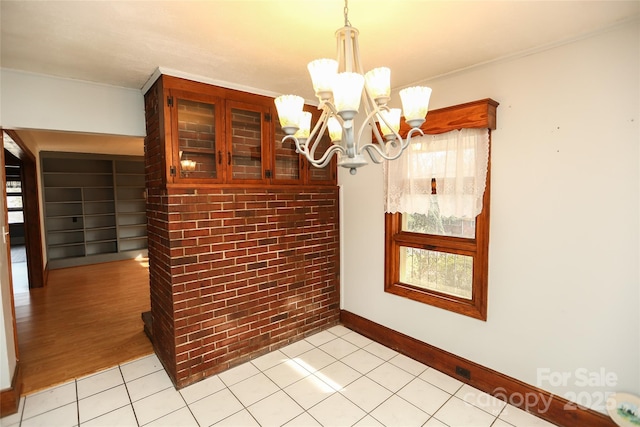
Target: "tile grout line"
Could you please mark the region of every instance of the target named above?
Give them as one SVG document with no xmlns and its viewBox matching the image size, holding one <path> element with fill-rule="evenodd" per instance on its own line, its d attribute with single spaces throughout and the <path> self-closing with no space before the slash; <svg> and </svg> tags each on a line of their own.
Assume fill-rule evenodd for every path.
<svg viewBox="0 0 640 427">
<path fill-rule="evenodd" d="M 77 426 L 80 427 L 80 417 L 79 400 L 78 387 L 78 383 L 77 379 L 74 379 L 74 385 L 76 401 L 76 410 Z"/>
<path fill-rule="evenodd" d="M 128 389 L 126 380 L 125 379 L 121 368 L 122 364 L 118 364 L 118 370 L 123 381 L 124 386 L 129 400 L 129 404 L 134 415 L 134 416 L 137 426 L 140 426 L 140 423 L 138 419 L 137 414 L 134 407 L 133 408 L 133 403 Z"/>
<path fill-rule="evenodd" d="M 176 389 L 176 390 L 185 404 L 187 408 L 193 419 L 199 427 L 202 427 L 199 422 L 194 413 L 193 413 L 189 403 L 186 400 L 180 391 Z M 172 412 L 173 413 L 178 411 L 183 408 L 181 408 L 177 410 Z M 216 393 L 211 393 L 214 394 Z"/>
<path fill-rule="evenodd" d="M 26 400 L 27 396 L 24 396 L 23 401 L 23 405 L 18 424 L 19 427 L 22 425 L 24 414 L 24 410 L 26 406 Z"/>
</svg>

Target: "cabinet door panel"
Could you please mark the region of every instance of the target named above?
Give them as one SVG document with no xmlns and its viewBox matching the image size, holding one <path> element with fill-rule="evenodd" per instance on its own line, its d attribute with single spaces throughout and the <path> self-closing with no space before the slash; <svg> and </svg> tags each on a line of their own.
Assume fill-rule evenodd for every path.
<svg viewBox="0 0 640 427">
<path fill-rule="evenodd" d="M 227 165 L 231 171 L 231 181 L 239 180 L 257 182 L 264 181 L 264 166 L 266 138 L 268 134 L 268 128 L 265 124 L 265 108 L 259 105 L 251 105 L 227 100 Z"/>
<path fill-rule="evenodd" d="M 274 181 L 281 181 L 285 182 L 290 181 L 301 183 L 301 157 L 296 151 L 295 143 L 292 140 L 282 141 L 286 134 L 282 130 L 282 128 L 276 114 L 274 139 L 273 143 L 274 149 L 274 172 L 273 177 Z"/>
<path fill-rule="evenodd" d="M 174 141 L 173 164 L 177 171 L 176 179 L 197 179 L 222 180 L 224 172 L 221 163 L 223 134 L 222 136 L 223 113 L 219 99 L 215 97 L 183 93 L 179 91 L 172 91 L 170 95 L 174 101 L 171 113 L 176 117 L 172 118 Z"/>
</svg>

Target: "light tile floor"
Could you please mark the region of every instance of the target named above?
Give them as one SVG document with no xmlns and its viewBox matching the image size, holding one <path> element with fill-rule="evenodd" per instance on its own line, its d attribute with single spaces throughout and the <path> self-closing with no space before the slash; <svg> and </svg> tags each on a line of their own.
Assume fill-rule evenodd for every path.
<svg viewBox="0 0 640 427">
<path fill-rule="evenodd" d="M 0 419 L 0 425 L 4 427 L 65 426 L 150 426 L 237 426 L 457 426 L 528 427 L 553 425 L 464 384 L 457 380 L 368 339 L 342 326 L 336 326 L 180 390 L 176 391 L 156 356 L 152 355 L 21 398 L 19 413 Z"/>
</svg>

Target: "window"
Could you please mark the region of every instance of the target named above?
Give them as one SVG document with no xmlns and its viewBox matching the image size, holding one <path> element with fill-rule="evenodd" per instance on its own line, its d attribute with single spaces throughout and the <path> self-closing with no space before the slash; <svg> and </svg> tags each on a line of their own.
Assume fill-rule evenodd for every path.
<svg viewBox="0 0 640 427">
<path fill-rule="evenodd" d="M 22 224 L 24 221 L 23 208 L 22 187 L 21 185 L 19 168 L 14 166 L 6 165 L 6 189 L 7 199 L 8 221 L 9 224 Z"/>
<path fill-rule="evenodd" d="M 486 320 L 487 304 L 488 251 L 489 229 L 489 185 L 487 181 L 482 213 L 473 220 L 454 218 L 438 218 L 437 209 L 430 209 L 428 214 L 386 214 L 386 274 L 385 291 L 401 296 L 480 319 Z"/>
<path fill-rule="evenodd" d="M 486 180 L 484 192 L 477 196 L 482 202 L 477 216 L 451 206 L 451 196 L 444 190 L 457 178 L 463 186 L 469 187 L 467 181 L 475 179 L 466 172 L 456 178 L 445 172 L 438 172 L 438 167 L 424 164 L 444 155 L 441 150 L 435 149 L 416 160 L 411 160 L 402 173 L 410 174 L 414 180 L 410 185 L 412 189 L 421 188 L 423 193 L 402 202 L 397 213 L 386 213 L 385 291 L 394 294 L 482 320 L 487 319 L 487 305 L 490 178 L 490 158 L 486 163 Z M 442 133 L 437 123 L 440 114 L 429 113 L 430 124 L 438 128 L 437 133 Z M 398 197 L 392 185 L 388 182 L 388 191 L 393 193 L 392 197 Z M 487 103 L 488 107 L 496 108 L 497 104 Z M 485 129 L 495 128 L 490 122 Z M 449 108 L 449 119 L 451 123 L 451 112 Z M 405 213 L 417 211 L 424 213 Z M 409 184 L 402 182 L 400 186 Z M 392 212 L 397 210 L 387 208 Z M 467 156 L 466 152 L 460 156 Z M 488 136 L 490 142 L 490 130 Z"/>
</svg>

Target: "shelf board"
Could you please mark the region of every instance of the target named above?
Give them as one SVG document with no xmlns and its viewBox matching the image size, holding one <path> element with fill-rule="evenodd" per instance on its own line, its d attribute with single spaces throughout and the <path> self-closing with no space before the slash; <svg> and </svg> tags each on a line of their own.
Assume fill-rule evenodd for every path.
<svg viewBox="0 0 640 427">
<path fill-rule="evenodd" d="M 144 236 L 126 237 L 122 237 L 117 240 L 124 241 L 128 241 L 143 240 L 147 240 L 147 236 L 146 235 Z"/>
<path fill-rule="evenodd" d="M 67 229 L 53 230 L 49 229 L 48 228 L 47 233 L 68 233 L 79 232 L 83 232 L 84 228 L 85 227 L 77 227 L 79 228 Z"/>
<path fill-rule="evenodd" d="M 82 204 L 83 201 L 80 199 L 78 200 L 63 200 L 49 201 L 45 201 L 46 204 Z"/>
<path fill-rule="evenodd" d="M 85 189 L 112 189 L 115 187 L 111 186 L 85 186 L 72 185 L 68 186 L 46 186 L 45 189 L 76 189 L 80 190 Z"/>
<path fill-rule="evenodd" d="M 112 226 L 107 226 L 89 227 L 85 227 L 84 230 L 87 231 L 103 230 L 110 229 L 114 229 L 117 227 L 114 225 Z"/>
<path fill-rule="evenodd" d="M 89 175 L 93 176 L 98 175 L 104 175 L 113 176 L 112 172 L 92 172 L 94 171 L 86 172 L 72 172 L 52 171 L 43 171 L 43 174 L 50 175 L 74 175 L 72 176 L 79 175 Z"/>
<path fill-rule="evenodd" d="M 183 152 L 183 154 L 187 153 L 200 154 L 206 154 L 213 155 L 215 156 L 217 152 L 222 150 L 211 149 L 207 148 L 198 148 L 194 147 L 184 148 L 182 147 L 178 150 Z"/>
<path fill-rule="evenodd" d="M 77 246 L 79 247 L 84 246 L 84 241 L 80 242 L 66 243 L 55 244 L 51 244 L 47 245 L 49 249 L 50 248 L 55 248 L 72 247 Z"/>
<path fill-rule="evenodd" d="M 88 245 L 90 244 L 109 243 L 113 243 L 117 242 L 117 239 L 115 238 L 111 238 L 113 239 L 105 239 L 91 240 L 87 240 L 84 242 Z"/>
</svg>

